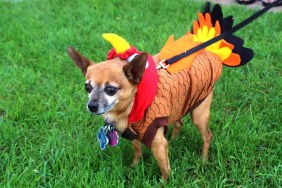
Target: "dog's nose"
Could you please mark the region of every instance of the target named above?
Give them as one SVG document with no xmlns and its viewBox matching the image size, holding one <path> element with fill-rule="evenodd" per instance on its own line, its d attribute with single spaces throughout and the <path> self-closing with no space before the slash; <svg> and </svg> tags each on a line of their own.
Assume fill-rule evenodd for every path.
<svg viewBox="0 0 282 188">
<path fill-rule="evenodd" d="M 88 103 L 88 107 L 89 111 L 94 113 L 98 111 L 99 105 L 99 103 L 97 102 L 91 101 Z"/>
</svg>

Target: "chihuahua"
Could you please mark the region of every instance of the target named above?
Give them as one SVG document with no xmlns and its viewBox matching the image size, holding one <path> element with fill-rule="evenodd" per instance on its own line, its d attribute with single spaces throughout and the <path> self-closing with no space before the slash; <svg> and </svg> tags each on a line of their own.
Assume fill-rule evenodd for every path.
<svg viewBox="0 0 282 188">
<path fill-rule="evenodd" d="M 162 66 L 165 51 L 152 56 L 146 53 L 138 52 L 118 37 L 114 36 L 117 40 L 113 45 L 115 49 L 109 53 L 108 60 L 99 63 L 95 63 L 82 55 L 78 51 L 71 47 L 68 48 L 68 54 L 73 61 L 82 72 L 86 79 L 85 84 L 85 88 L 89 98 L 87 105 L 88 111 L 96 115 L 103 115 L 106 121 L 111 123 L 111 128 L 122 136 L 131 140 L 135 152 L 132 165 L 137 165 L 142 156 L 141 145 L 143 143 L 152 150 L 153 155 L 156 159 L 162 174 L 162 179 L 167 180 L 171 169 L 168 154 L 168 142 L 165 136 L 168 125 L 173 124 L 172 138 L 179 134 L 183 123 L 182 118 L 190 112 L 193 124 L 197 127 L 203 141 L 202 152 L 202 160 L 207 161 L 212 134 L 208 126 L 210 115 L 210 110 L 213 94 L 213 88 L 216 82 L 220 77 L 222 69 L 222 64 L 226 64 L 230 66 L 230 62 L 241 60 L 236 66 L 244 64 L 252 58 L 252 51 L 239 44 L 241 48 L 240 53 L 225 48 L 217 51 L 226 50 L 226 53 L 218 53 L 209 49 L 205 49 L 196 53 L 190 63 L 184 60 L 185 65 L 190 64 L 190 67 L 178 70 L 172 73 L 164 69 L 169 66 Z M 212 13 L 205 11 L 206 24 L 212 29 L 220 26 L 214 20 L 223 20 L 221 14 L 217 14 L 221 10 L 217 4 Z M 169 48 L 162 48 L 164 49 L 179 48 L 179 43 L 170 38 L 166 44 Z M 194 32 L 186 34 L 193 37 L 192 44 L 196 40 L 194 36 L 197 30 L 203 25 L 201 20 L 198 26 L 194 24 Z M 116 45 L 121 45 L 123 43 L 122 48 L 126 47 L 122 50 L 117 49 Z M 235 43 L 232 49 L 238 49 Z M 190 40 L 190 37 L 179 40 Z M 209 20 L 213 20 L 211 24 L 207 24 Z M 227 53 L 228 57 L 221 58 Z M 232 40 L 228 41 L 232 44 Z M 229 44 L 228 47 L 233 46 Z"/>
</svg>

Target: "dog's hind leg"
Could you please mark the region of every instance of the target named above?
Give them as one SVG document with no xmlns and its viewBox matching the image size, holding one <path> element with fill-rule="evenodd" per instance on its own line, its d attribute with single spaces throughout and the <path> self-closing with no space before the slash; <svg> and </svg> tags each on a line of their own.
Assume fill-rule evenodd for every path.
<svg viewBox="0 0 282 188">
<path fill-rule="evenodd" d="M 173 130 L 172 134 L 171 139 L 173 139 L 179 134 L 181 130 L 183 125 L 183 121 L 181 119 L 177 121 L 173 124 Z"/>
<path fill-rule="evenodd" d="M 139 162 L 142 156 L 142 153 L 141 142 L 136 139 L 132 140 L 132 145 L 134 149 L 134 156 L 133 161 L 131 165 L 132 167 L 136 166 Z"/>
<path fill-rule="evenodd" d="M 164 135 L 164 127 L 163 127 L 158 128 L 158 129 L 154 139 L 152 142 L 151 149 L 157 161 L 162 174 L 162 178 L 166 181 L 167 180 L 171 170 L 169 162 L 168 153 L 168 143 Z"/>
<path fill-rule="evenodd" d="M 210 116 L 210 108 L 212 100 L 212 95 L 213 97 L 212 91 L 203 102 L 194 109 L 191 113 L 192 116 L 192 120 L 194 124 L 197 128 L 201 136 L 203 141 L 202 156 L 203 161 L 206 162 L 208 159 L 208 153 L 210 145 L 211 140 L 212 138 L 212 134 L 208 127 L 208 124 Z"/>
</svg>

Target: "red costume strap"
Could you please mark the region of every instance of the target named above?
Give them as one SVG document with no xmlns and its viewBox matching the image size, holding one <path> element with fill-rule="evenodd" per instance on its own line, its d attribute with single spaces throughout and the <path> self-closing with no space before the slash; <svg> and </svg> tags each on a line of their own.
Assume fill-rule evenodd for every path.
<svg viewBox="0 0 282 188">
<path fill-rule="evenodd" d="M 147 58 L 147 68 L 146 68 L 140 83 L 139 83 L 137 92 L 135 96 L 134 103 L 129 118 L 129 123 L 131 123 L 139 121 L 143 119 L 145 111 L 151 104 L 153 102 L 156 95 L 157 90 L 158 76 L 156 66 L 154 61 L 151 55 L 148 55 Z"/>
<path fill-rule="evenodd" d="M 146 67 L 142 78 L 140 83 L 138 84 L 137 89 L 137 93 L 136 93 L 132 109 L 130 114 L 128 123 L 131 124 L 129 123 L 137 122 L 143 119 L 146 110 L 154 100 L 157 91 L 158 75 L 155 63 L 151 55 L 148 54 Z M 135 54 L 141 54 L 141 52 L 137 51 L 135 47 L 131 46 L 131 48 L 122 53 L 117 54 L 115 49 L 112 49 L 108 54 L 108 59 L 112 59 L 116 57 L 126 60 L 131 56 Z"/>
</svg>

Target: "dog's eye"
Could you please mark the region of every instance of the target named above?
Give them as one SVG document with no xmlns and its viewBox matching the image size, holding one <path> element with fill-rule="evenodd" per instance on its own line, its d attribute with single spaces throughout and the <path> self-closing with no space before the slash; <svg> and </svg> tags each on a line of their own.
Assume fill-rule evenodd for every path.
<svg viewBox="0 0 282 188">
<path fill-rule="evenodd" d="M 106 86 L 104 89 L 105 93 L 110 96 L 112 96 L 116 94 L 118 90 L 119 89 L 112 86 Z"/>
<path fill-rule="evenodd" d="M 91 92 L 93 88 L 92 87 L 89 83 L 85 83 L 85 89 L 89 94 Z"/>
</svg>

